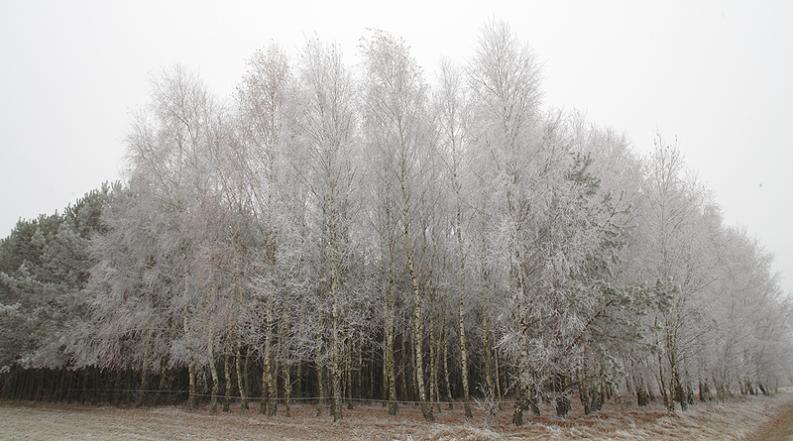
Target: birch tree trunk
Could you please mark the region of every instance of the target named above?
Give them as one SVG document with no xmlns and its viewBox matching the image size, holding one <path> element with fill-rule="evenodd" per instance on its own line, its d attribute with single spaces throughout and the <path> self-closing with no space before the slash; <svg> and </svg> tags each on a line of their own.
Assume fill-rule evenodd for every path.
<svg viewBox="0 0 793 441">
<path fill-rule="evenodd" d="M 353 409 L 352 392 L 353 394 L 352 368 L 353 370 L 352 357 L 354 352 L 353 347 L 353 343 L 354 342 L 350 341 L 346 349 L 347 350 L 346 359 L 346 372 L 345 391 L 345 395 L 347 399 L 347 409 Z"/>
<path fill-rule="evenodd" d="M 464 411 L 466 418 L 473 418 L 470 402 L 470 396 L 468 378 L 468 356 L 466 346 L 466 342 L 464 320 L 464 298 L 461 290 L 459 297 L 458 306 L 458 338 L 461 363 L 461 378 L 463 390 L 463 401 Z"/>
<path fill-rule="evenodd" d="M 295 392 L 297 397 L 302 398 L 303 396 L 302 384 L 302 380 L 303 370 L 302 371 L 303 363 L 298 360 L 297 362 L 296 375 L 296 379 Z"/>
<path fill-rule="evenodd" d="M 358 359 L 357 366 L 358 370 L 357 379 L 357 394 L 359 398 L 362 398 L 364 393 L 364 372 L 363 349 L 363 343 L 358 343 Z"/>
<path fill-rule="evenodd" d="M 444 330 L 444 337 L 442 338 L 443 346 L 443 362 L 444 376 L 446 388 L 446 392 L 448 405 L 449 410 L 453 410 L 453 400 L 450 381 L 450 376 L 448 366 L 448 332 Z"/>
<path fill-rule="evenodd" d="M 325 222 L 328 235 L 328 252 L 330 276 L 331 316 L 332 331 L 331 338 L 330 359 L 332 402 L 332 415 L 334 422 L 342 419 L 341 407 L 342 403 L 341 382 L 341 369 L 342 358 L 341 349 L 339 292 L 341 283 L 340 240 L 338 235 L 337 215 L 333 185 L 325 197 Z"/>
<path fill-rule="evenodd" d="M 492 357 L 490 337 L 490 322 L 486 306 L 483 306 L 482 310 L 483 324 L 482 339 L 484 362 L 485 365 L 483 375 L 485 378 L 485 384 L 486 388 L 485 393 L 488 396 L 495 394 L 495 387 L 493 383 Z"/>
<path fill-rule="evenodd" d="M 245 406 L 246 411 L 249 407 L 249 404 L 247 399 L 248 395 L 248 391 L 250 391 L 249 378 L 249 373 L 250 357 L 251 353 L 250 349 L 246 349 L 245 357 L 243 359 L 243 390 L 246 393 Z"/>
<path fill-rule="evenodd" d="M 141 369 L 141 381 L 138 395 L 136 403 L 136 407 L 139 407 L 143 405 L 145 400 L 145 394 L 148 387 L 149 369 L 146 367 L 145 360 Z"/>
<path fill-rule="evenodd" d="M 403 156 L 400 177 L 400 182 L 403 198 L 402 212 L 403 234 L 404 244 L 406 251 L 406 263 L 413 293 L 413 349 L 415 368 L 415 377 L 418 395 L 423 416 L 428 421 L 434 421 L 431 405 L 428 401 L 424 381 L 423 354 L 423 331 L 424 327 L 423 316 L 423 301 L 419 283 L 414 264 L 414 247 L 411 233 L 410 194 L 407 188 L 407 172 L 405 160 Z"/>
<path fill-rule="evenodd" d="M 466 419 L 473 418 L 470 402 L 470 396 L 468 372 L 468 356 L 465 331 L 465 303 L 463 287 L 458 285 L 458 340 L 460 356 L 461 378 L 463 393 L 463 400 L 464 412 Z M 465 261 L 463 253 L 462 224 L 462 209 L 460 199 L 460 185 L 457 176 L 456 163 L 455 161 L 454 176 L 454 184 L 458 199 L 457 210 L 455 218 L 455 226 L 458 251 L 460 284 L 462 284 L 462 279 L 465 275 Z"/>
<path fill-rule="evenodd" d="M 236 347 L 235 370 L 236 368 L 237 385 L 239 390 L 240 400 L 240 412 L 244 414 L 248 407 L 246 391 L 242 365 L 243 361 L 241 350 L 242 343 L 241 338 L 241 331 L 238 330 L 237 335 Z"/>
<path fill-rule="evenodd" d="M 194 363 L 192 361 L 188 363 L 188 379 L 189 385 L 188 406 L 193 409 L 197 407 L 196 381 L 196 375 Z M 187 316 L 187 312 L 185 309 L 183 320 L 183 326 L 185 335 L 188 335 L 189 331 L 188 321 Z"/>
<path fill-rule="evenodd" d="M 236 333 L 236 349 L 235 366 L 237 381 L 237 386 L 240 398 L 240 412 L 243 413 L 248 409 L 248 404 L 244 385 L 243 370 L 241 365 L 243 360 L 241 352 L 242 346 L 242 329 L 236 322 L 234 326 Z M 234 245 L 236 253 L 235 286 L 237 307 L 241 308 L 245 305 L 243 284 L 244 276 L 244 270 L 242 264 L 242 245 L 238 243 Z M 225 352 L 230 353 L 232 348 L 232 343 L 230 339 Z M 239 227 L 239 222 L 236 227 L 237 229 L 236 237 L 240 238 Z M 271 251 L 272 259 L 274 261 L 274 252 Z M 230 391 L 231 385 L 230 383 L 226 385 Z M 267 323 L 268 329 L 267 333 L 269 336 L 269 323 Z M 268 301 L 267 306 L 271 305 Z M 241 213 L 243 208 L 240 208 Z M 268 313 L 268 320 L 270 319 Z"/>
<path fill-rule="evenodd" d="M 432 406 L 440 401 L 438 390 L 437 367 L 437 343 L 435 337 L 435 326 L 433 317 L 430 317 L 429 322 L 429 362 L 430 376 L 429 374 L 430 383 L 429 396 L 430 406 Z M 440 413 L 440 406 L 438 403 L 438 410 Z"/>
<path fill-rule="evenodd" d="M 270 300 L 267 300 L 265 307 L 265 325 L 264 338 L 263 359 L 262 382 L 262 395 L 260 403 L 260 414 L 272 415 L 272 407 L 271 403 L 272 389 L 271 345 L 271 318 L 272 310 L 270 304 Z"/>
<path fill-rule="evenodd" d="M 495 374 L 495 378 L 496 396 L 497 404 L 499 411 L 501 408 L 501 400 L 502 398 L 500 382 L 499 356 L 498 350 L 494 348 L 493 358 L 494 360 Z M 495 335 L 493 340 L 495 343 Z"/>
<path fill-rule="evenodd" d="M 414 294 L 413 329 L 413 342 L 415 369 L 415 378 L 422 414 L 427 421 L 434 421 L 431 404 L 428 401 L 424 381 L 423 354 L 423 306 L 418 284 L 413 266 L 412 258 L 408 257 L 408 267 Z"/>
<path fill-rule="evenodd" d="M 397 415 L 398 409 L 396 390 L 396 381 L 394 369 L 394 310 L 393 273 L 393 259 L 391 258 L 389 264 L 389 271 L 385 299 L 385 327 L 384 331 L 385 335 L 384 362 L 384 378 L 387 389 L 388 411 L 389 415 Z M 389 249 L 394 248 L 390 242 Z"/>
<path fill-rule="evenodd" d="M 196 391 L 196 376 L 194 364 L 192 362 L 188 364 L 189 395 L 188 402 L 189 407 L 193 409 L 197 408 L 197 399 L 198 399 Z"/>
<path fill-rule="evenodd" d="M 210 371 L 212 379 L 212 384 L 210 404 L 210 413 L 213 414 L 217 412 L 217 397 L 219 390 L 219 376 L 214 353 L 214 341 L 212 327 L 210 327 L 208 346 L 208 362 L 210 367 Z"/>
<path fill-rule="evenodd" d="M 403 400 L 408 400 L 408 377 L 409 369 L 408 360 L 409 354 L 406 348 L 406 340 L 407 336 L 402 332 L 400 335 L 400 359 L 401 363 L 400 388 L 401 396 Z"/>
<path fill-rule="evenodd" d="M 229 358 L 231 349 L 231 341 L 232 337 L 231 333 L 227 333 L 225 340 L 223 357 L 224 367 L 225 384 L 224 391 L 223 411 L 227 413 L 230 409 L 231 393 L 232 387 L 231 370 L 231 366 Z"/>
<path fill-rule="evenodd" d="M 292 399 L 292 378 L 289 371 L 289 363 L 283 362 L 281 365 L 281 369 L 283 373 L 284 379 L 284 415 L 289 417 L 289 403 Z"/>
<path fill-rule="evenodd" d="M 289 404 L 291 399 L 291 386 L 290 365 L 288 362 L 289 350 L 287 332 L 288 334 L 288 315 L 285 307 L 282 317 L 281 324 L 280 342 L 281 346 L 281 361 L 283 380 L 283 394 L 285 409 L 285 416 L 290 416 L 290 408 Z"/>
<path fill-rule="evenodd" d="M 339 332 L 339 316 L 338 305 L 335 296 L 335 288 L 336 281 L 334 276 L 331 282 L 331 290 L 334 297 L 331 314 L 332 318 L 331 362 L 330 367 L 332 395 L 332 415 L 334 422 L 342 419 L 341 410 L 342 397 L 341 394 L 341 384 L 340 359 L 341 357 L 339 345 L 340 341 Z"/>
</svg>

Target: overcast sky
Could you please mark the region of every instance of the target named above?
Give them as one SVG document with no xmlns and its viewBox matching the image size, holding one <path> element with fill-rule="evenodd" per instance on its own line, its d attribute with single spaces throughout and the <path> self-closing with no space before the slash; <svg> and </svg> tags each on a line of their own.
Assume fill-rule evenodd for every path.
<svg viewBox="0 0 793 441">
<path fill-rule="evenodd" d="M 351 61 L 355 61 L 357 40 L 370 28 L 380 28 L 405 37 L 429 77 L 434 74 L 441 56 L 463 63 L 471 55 L 480 26 L 490 18 L 506 20 L 532 46 L 543 65 L 545 105 L 580 110 L 592 121 L 624 132 L 638 153 L 648 153 L 657 129 L 671 140 L 676 135 L 690 167 L 711 190 L 729 224 L 744 226 L 776 256 L 775 269 L 783 273 L 783 287 L 793 293 L 793 6 L 793 2 L 526 2 L 363 1 L 343 4 L 337 1 L 289 2 L 155 2 L 2 1 L 0 7 L 0 237 L 8 234 L 18 218 L 59 209 L 104 181 L 119 179 L 125 151 L 124 140 L 133 111 L 146 103 L 150 75 L 178 62 L 194 68 L 218 95 L 228 95 L 245 69 L 245 61 L 255 49 L 275 41 L 294 54 L 312 34 L 340 43 Z"/>
</svg>

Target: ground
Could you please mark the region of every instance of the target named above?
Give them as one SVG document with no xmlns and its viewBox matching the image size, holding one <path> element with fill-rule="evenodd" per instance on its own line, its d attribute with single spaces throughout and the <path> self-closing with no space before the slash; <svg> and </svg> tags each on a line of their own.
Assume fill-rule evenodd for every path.
<svg viewBox="0 0 793 441">
<path fill-rule="evenodd" d="M 377 404 L 357 406 L 354 410 L 345 410 L 343 422 L 332 423 L 327 415 L 316 418 L 314 407 L 309 405 L 292 405 L 291 416 L 266 417 L 258 414 L 252 409 L 244 415 L 234 412 L 209 415 L 205 409 L 193 410 L 172 406 L 140 409 L 25 402 L 0 402 L 0 440 L 36 441 L 41 440 L 87 441 L 146 440 L 434 440 L 441 441 L 464 440 L 554 440 L 577 439 L 624 440 L 650 439 L 655 440 L 793 440 L 793 393 L 785 392 L 773 397 L 754 397 L 722 403 L 697 404 L 690 411 L 669 417 L 659 406 L 640 410 L 630 405 L 612 404 L 595 416 L 574 415 L 566 419 L 553 417 L 527 418 L 525 426 L 517 428 L 510 424 L 511 404 L 506 404 L 493 422 L 485 422 L 480 411 L 471 423 L 464 423 L 461 408 L 450 411 L 444 408 L 432 425 L 422 422 L 419 410 L 413 406 L 401 406 L 399 416 L 389 417 L 385 408 Z"/>
<path fill-rule="evenodd" d="M 751 439 L 753 441 L 772 441 L 793 440 L 793 404 L 789 404 L 781 409 L 774 418 L 764 424 L 754 435 Z"/>
</svg>

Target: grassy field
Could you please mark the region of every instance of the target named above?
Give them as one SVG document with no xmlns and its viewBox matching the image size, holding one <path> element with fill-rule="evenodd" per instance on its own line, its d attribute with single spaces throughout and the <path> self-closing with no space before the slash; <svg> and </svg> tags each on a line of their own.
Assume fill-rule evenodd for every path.
<svg viewBox="0 0 793 441">
<path fill-rule="evenodd" d="M 595 416 L 574 415 L 565 419 L 552 417 L 528 418 L 525 426 L 517 428 L 510 424 L 511 406 L 507 404 L 493 421 L 486 422 L 478 411 L 475 420 L 466 423 L 462 417 L 462 409 L 443 410 L 432 424 L 424 423 L 417 408 L 410 406 L 401 407 L 398 417 L 389 417 L 385 409 L 378 405 L 363 405 L 346 411 L 344 420 L 335 424 L 327 417 L 316 417 L 314 407 L 309 405 L 292 405 L 291 416 L 268 417 L 256 414 L 252 409 L 245 416 L 235 412 L 210 415 L 203 409 L 190 411 L 180 407 L 132 408 L 96 407 L 39 403 L 0 402 L 0 439 L 25 441 L 44 440 L 104 441 L 127 440 L 450 440 L 499 440 L 503 439 L 556 440 L 574 439 L 627 440 L 649 439 L 656 440 L 774 440 L 793 439 L 793 394 L 786 392 L 773 397 L 754 397 L 723 403 L 697 404 L 690 411 L 669 417 L 660 406 L 642 410 L 626 405 L 612 404 Z"/>
</svg>

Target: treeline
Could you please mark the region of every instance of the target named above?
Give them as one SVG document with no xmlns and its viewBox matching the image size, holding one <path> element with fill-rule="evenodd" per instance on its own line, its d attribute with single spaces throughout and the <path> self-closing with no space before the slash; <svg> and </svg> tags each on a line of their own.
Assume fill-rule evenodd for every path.
<svg viewBox="0 0 793 441">
<path fill-rule="evenodd" d="M 542 107 L 539 68 L 530 50 L 502 23 L 486 25 L 471 59 L 464 67 L 443 63 L 429 83 L 402 40 L 376 30 L 360 41 L 360 62 L 354 71 L 344 64 L 338 48 L 312 38 L 294 60 L 275 46 L 254 54 L 233 96 L 219 101 L 195 76 L 179 66 L 152 83 L 152 104 L 138 115 L 128 137 L 128 180 L 90 193 L 60 214 L 20 222 L 0 246 L 0 397 L 108 402 L 208 402 L 211 412 L 234 401 L 258 403 L 261 413 L 276 414 L 278 405 L 308 399 L 337 419 L 357 400 L 382 400 L 393 415 L 404 401 L 418 402 L 426 420 L 447 406 L 461 405 L 469 417 L 475 399 L 493 411 L 500 401 L 513 401 L 513 423 L 522 424 L 524 411 L 539 414 L 542 403 L 552 403 L 560 417 L 579 404 L 589 414 L 613 397 L 631 395 L 640 406 L 658 399 L 672 412 L 701 400 L 724 399 L 736 393 L 772 393 L 790 378 L 791 306 L 770 269 L 771 257 L 745 231 L 725 226 L 706 189 L 687 173 L 679 150 L 658 137 L 651 155 L 639 159 L 622 136 L 587 123 L 580 116 Z"/>
</svg>

